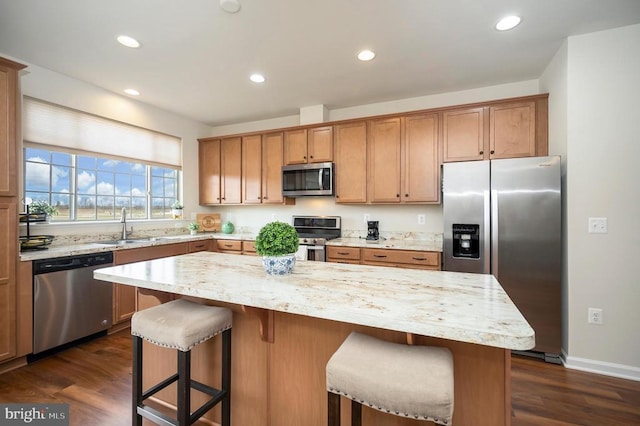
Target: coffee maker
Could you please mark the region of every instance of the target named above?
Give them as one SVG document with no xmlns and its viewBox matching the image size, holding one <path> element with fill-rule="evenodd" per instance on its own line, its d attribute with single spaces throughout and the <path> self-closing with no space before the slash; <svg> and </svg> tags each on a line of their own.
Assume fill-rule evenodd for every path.
<svg viewBox="0 0 640 426">
<path fill-rule="evenodd" d="M 379 238 L 379 222 L 377 221 L 367 221 L 368 227 L 368 231 L 367 235 L 366 240 L 378 240 Z"/>
</svg>

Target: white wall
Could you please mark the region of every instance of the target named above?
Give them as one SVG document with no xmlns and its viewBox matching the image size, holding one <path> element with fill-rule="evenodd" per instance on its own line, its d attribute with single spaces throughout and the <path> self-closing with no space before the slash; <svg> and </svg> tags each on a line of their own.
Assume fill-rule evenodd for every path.
<svg viewBox="0 0 640 426">
<path fill-rule="evenodd" d="M 640 213 L 640 104 L 637 99 L 640 92 L 640 24 L 568 38 L 567 97 L 567 166 L 568 306 L 568 366 L 599 370 L 640 380 L 640 280 L 638 272 L 638 253 L 640 249 L 640 234 L 637 230 Z M 588 217 L 608 217 L 608 234 L 587 234 Z M 587 325 L 587 307 L 596 307 L 604 309 L 604 325 Z"/>
</svg>

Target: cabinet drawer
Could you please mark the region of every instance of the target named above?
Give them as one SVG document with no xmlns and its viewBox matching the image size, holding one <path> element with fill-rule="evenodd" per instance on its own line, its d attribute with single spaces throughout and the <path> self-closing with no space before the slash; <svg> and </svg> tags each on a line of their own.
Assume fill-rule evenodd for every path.
<svg viewBox="0 0 640 426">
<path fill-rule="evenodd" d="M 242 241 L 242 250 L 243 254 L 254 255 L 256 255 L 255 241 Z"/>
<path fill-rule="evenodd" d="M 189 251 L 190 253 L 194 252 L 205 251 L 209 250 L 209 240 L 203 240 L 201 241 L 195 241 L 189 242 Z"/>
<path fill-rule="evenodd" d="M 216 240 L 217 248 L 218 250 L 223 251 L 241 251 L 242 249 L 242 241 L 238 240 Z"/>
<path fill-rule="evenodd" d="M 327 246 L 327 258 L 331 259 L 335 259 L 342 260 L 340 259 L 360 260 L 361 256 L 360 252 L 360 248 L 356 247 L 347 247 Z"/>
<path fill-rule="evenodd" d="M 405 250 L 381 249 L 374 249 L 367 248 L 363 249 L 364 255 L 363 257 L 365 261 L 384 262 L 399 264 L 422 265 L 429 266 L 434 266 L 439 267 L 440 263 L 440 254 L 436 252 L 413 251 Z"/>
</svg>

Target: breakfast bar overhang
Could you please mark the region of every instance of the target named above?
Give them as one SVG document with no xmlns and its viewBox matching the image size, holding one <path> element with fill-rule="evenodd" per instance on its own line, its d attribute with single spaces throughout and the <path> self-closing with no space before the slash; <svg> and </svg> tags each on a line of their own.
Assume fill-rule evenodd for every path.
<svg viewBox="0 0 640 426">
<path fill-rule="evenodd" d="M 259 258 L 208 252 L 199 252 L 184 255 L 105 268 L 93 273 L 96 279 L 138 287 L 138 311 L 178 296 L 194 298 L 202 303 L 230 307 L 233 311 L 232 389 L 232 425 L 326 425 L 325 365 L 350 332 L 354 330 L 393 342 L 447 347 L 453 352 L 455 382 L 454 425 L 511 425 L 510 362 L 511 350 L 528 350 L 535 346 L 534 332 L 493 276 L 485 275 L 318 262 L 298 262 L 291 275 L 271 276 L 264 272 Z M 205 343 L 194 350 L 193 373 L 206 383 L 219 383 L 218 369 L 210 366 L 219 364 L 214 343 Z M 175 361 L 169 352 L 150 347 L 145 352 L 145 383 L 152 383 L 170 375 L 175 367 Z M 390 425 L 418 425 L 426 423 L 392 416 L 383 416 L 374 410 L 364 409 L 363 424 Z M 159 394 L 159 402 L 170 406 L 175 403 L 174 390 L 170 387 Z M 346 425 L 350 409 L 349 404 L 343 404 L 342 417 Z M 209 413 L 214 423 L 219 417 L 219 411 Z"/>
</svg>

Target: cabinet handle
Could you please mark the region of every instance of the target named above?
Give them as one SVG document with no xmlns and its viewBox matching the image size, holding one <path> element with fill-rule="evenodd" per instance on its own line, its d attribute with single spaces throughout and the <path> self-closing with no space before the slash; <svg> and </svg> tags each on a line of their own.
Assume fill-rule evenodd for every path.
<svg viewBox="0 0 640 426">
<path fill-rule="evenodd" d="M 336 198 L 339 198 L 339 195 L 336 194 Z"/>
<path fill-rule="evenodd" d="M 374 257 L 379 258 L 384 258 L 388 257 L 386 255 L 382 255 L 374 254 Z"/>
<path fill-rule="evenodd" d="M 409 194 L 407 193 L 406 192 L 405 197 L 409 197 Z"/>
<path fill-rule="evenodd" d="M 400 196 L 400 194 L 396 194 L 396 197 L 399 198 Z"/>
<path fill-rule="evenodd" d="M 348 252 L 337 252 L 337 254 L 342 255 L 347 255 L 350 253 Z"/>
<path fill-rule="evenodd" d="M 262 197 L 257 197 L 258 200 L 262 199 L 260 198 Z"/>
<path fill-rule="evenodd" d="M 220 197 L 216 197 L 216 200 L 220 200 Z"/>
<path fill-rule="evenodd" d="M 496 151 L 492 150 L 491 149 L 490 154 L 494 154 L 495 152 Z"/>
<path fill-rule="evenodd" d="M 224 244 L 224 246 L 229 248 L 233 246 L 230 244 Z"/>
<path fill-rule="evenodd" d="M 412 257 L 413 260 L 420 261 L 425 261 L 428 259 L 424 258 Z"/>
<path fill-rule="evenodd" d="M 267 200 L 269 198 L 265 196 L 265 197 L 262 198 L 265 200 Z"/>
<path fill-rule="evenodd" d="M 310 157 L 310 159 L 313 159 L 314 158 L 312 154 Z"/>
<path fill-rule="evenodd" d="M 481 150 L 482 151 L 479 151 L 480 156 L 481 155 L 485 152 Z"/>
<path fill-rule="evenodd" d="M 306 160 L 308 158 L 306 156 L 302 156 L 304 157 L 302 158 Z"/>
</svg>

